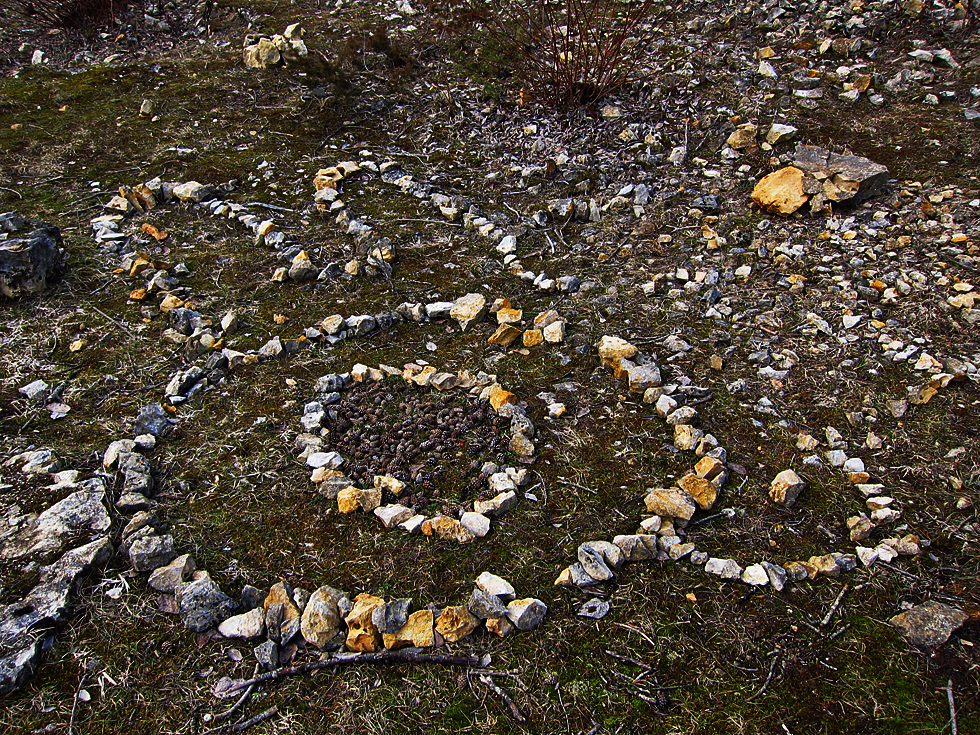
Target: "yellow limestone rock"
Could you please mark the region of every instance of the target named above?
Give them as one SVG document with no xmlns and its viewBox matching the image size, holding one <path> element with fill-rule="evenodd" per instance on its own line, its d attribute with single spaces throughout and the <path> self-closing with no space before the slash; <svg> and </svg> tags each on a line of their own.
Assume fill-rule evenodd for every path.
<svg viewBox="0 0 980 735">
<path fill-rule="evenodd" d="M 421 527 L 422 533 L 427 536 L 437 536 L 444 539 L 455 541 L 460 544 L 469 543 L 476 539 L 475 535 L 461 524 L 458 520 L 445 516 L 439 516 L 424 521 Z"/>
<path fill-rule="evenodd" d="M 430 647 L 434 645 L 434 613 L 430 610 L 420 610 L 411 614 L 403 627 L 394 634 L 383 634 L 383 640 L 385 648 L 391 650 L 407 646 L 424 647 Z"/>
<path fill-rule="evenodd" d="M 361 593 L 354 599 L 354 606 L 345 619 L 348 627 L 347 648 L 352 651 L 367 652 L 374 652 L 381 646 L 382 637 L 378 629 L 372 621 L 372 614 L 374 610 L 384 604 L 384 600 L 367 593 Z"/>
<path fill-rule="evenodd" d="M 436 621 L 436 630 L 447 642 L 454 643 L 467 636 L 477 628 L 480 621 L 470 613 L 465 606 L 451 606 L 444 609 Z"/>
<path fill-rule="evenodd" d="M 495 332 L 488 338 L 488 343 L 507 347 L 523 335 L 521 330 L 509 324 L 501 324 Z"/>
<path fill-rule="evenodd" d="M 292 599 L 291 590 L 287 589 L 286 583 L 280 582 L 272 586 L 263 604 L 264 609 L 268 610 L 271 605 L 277 603 L 282 603 L 284 606 L 284 613 L 283 620 L 289 620 L 300 616 L 299 610 Z"/>
<path fill-rule="evenodd" d="M 498 384 L 495 384 L 488 389 L 488 394 L 487 399 L 490 403 L 493 409 L 497 411 L 503 406 L 507 404 L 511 404 L 516 402 L 516 396 L 505 390 Z"/>
<path fill-rule="evenodd" d="M 328 586 L 322 586 L 311 595 L 304 609 L 301 619 L 301 633 L 304 639 L 312 645 L 321 648 L 327 645 L 340 631 L 341 620 L 338 603 L 344 596 L 337 590 Z"/>
<path fill-rule="evenodd" d="M 598 344 L 599 356 L 605 360 L 627 359 L 636 355 L 638 350 L 635 346 L 625 340 L 618 337 L 606 335 L 601 338 Z"/>
<path fill-rule="evenodd" d="M 360 502 L 362 493 L 360 489 L 353 486 L 349 486 L 339 491 L 337 495 L 338 509 L 340 512 L 345 514 L 354 512 L 362 506 Z"/>
<path fill-rule="evenodd" d="M 520 323 L 523 317 L 523 311 L 507 307 L 501 307 L 496 313 L 496 318 L 498 325 L 513 324 Z"/>
<path fill-rule="evenodd" d="M 785 216 L 797 211 L 808 199 L 803 186 L 803 171 L 795 167 L 790 166 L 769 174 L 758 182 L 751 195 L 753 201 L 768 212 Z"/>
<path fill-rule="evenodd" d="M 523 343 L 525 347 L 531 347 L 539 345 L 544 341 L 543 331 L 536 329 L 531 330 L 526 330 L 523 334 Z"/>
<path fill-rule="evenodd" d="M 694 499 L 702 510 L 708 510 L 713 506 L 717 498 L 718 493 L 718 489 L 715 484 L 708 480 L 694 474 L 684 476 L 677 481 L 677 485 Z"/>
</svg>

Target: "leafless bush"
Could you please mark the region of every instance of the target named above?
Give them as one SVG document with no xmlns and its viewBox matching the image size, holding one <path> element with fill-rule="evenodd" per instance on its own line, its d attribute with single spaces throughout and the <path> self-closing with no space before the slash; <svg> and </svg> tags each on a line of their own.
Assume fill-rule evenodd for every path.
<svg viewBox="0 0 980 735">
<path fill-rule="evenodd" d="M 620 87 L 649 75 L 649 58 L 644 50 L 655 29 L 655 11 L 664 5 L 653 0 L 500 0 L 479 3 L 499 64 L 508 66 L 521 83 L 526 94 L 561 107 L 592 104 Z"/>
<path fill-rule="evenodd" d="M 0 0 L 0 15 L 18 16 L 28 23 L 38 28 L 66 28 L 76 30 L 82 30 L 91 25 L 112 17 L 114 7 L 114 0 Z"/>
</svg>

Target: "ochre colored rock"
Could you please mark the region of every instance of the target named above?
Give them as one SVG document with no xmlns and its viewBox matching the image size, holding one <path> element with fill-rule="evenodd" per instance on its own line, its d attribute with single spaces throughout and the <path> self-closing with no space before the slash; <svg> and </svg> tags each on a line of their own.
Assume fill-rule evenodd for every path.
<svg viewBox="0 0 980 735">
<path fill-rule="evenodd" d="M 477 628 L 480 621 L 469 612 L 465 606 L 451 606 L 444 609 L 436 621 L 436 631 L 448 642 L 456 642 L 467 636 Z"/>
<path fill-rule="evenodd" d="M 382 635 L 372 621 L 372 614 L 374 610 L 384 604 L 384 600 L 366 593 L 361 593 L 354 599 L 354 606 L 345 619 L 348 627 L 347 648 L 352 651 L 367 652 L 377 651 L 382 642 Z"/>
<path fill-rule="evenodd" d="M 284 605 L 284 615 L 283 620 L 287 620 L 300 616 L 299 610 L 292 599 L 291 589 L 287 589 L 286 583 L 280 582 L 272 587 L 264 602 L 263 608 L 267 611 L 272 604 L 281 603 Z"/>
<path fill-rule="evenodd" d="M 753 201 L 768 212 L 783 215 L 789 215 L 798 210 L 808 199 L 803 187 L 803 171 L 795 167 L 790 166 L 769 174 L 758 182 L 751 195 Z"/>
<path fill-rule="evenodd" d="M 430 610 L 420 610 L 409 615 L 408 620 L 404 626 L 394 634 L 383 634 L 384 647 L 391 650 L 407 646 L 424 647 L 430 647 L 434 645 L 434 613 Z"/>
<path fill-rule="evenodd" d="M 716 486 L 710 481 L 695 475 L 686 475 L 677 481 L 678 486 L 692 496 L 702 510 L 708 510 L 713 506 L 717 498 L 718 490 Z"/>
</svg>

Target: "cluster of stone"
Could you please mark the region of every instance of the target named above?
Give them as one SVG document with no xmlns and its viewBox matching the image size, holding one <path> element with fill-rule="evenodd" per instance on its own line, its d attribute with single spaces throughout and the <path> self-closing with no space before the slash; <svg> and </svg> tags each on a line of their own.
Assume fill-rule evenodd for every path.
<svg viewBox="0 0 980 735">
<path fill-rule="evenodd" d="M 805 465 L 822 465 L 824 460 L 831 466 L 843 470 L 868 510 L 849 517 L 845 520 L 851 542 L 866 542 L 877 529 L 896 522 L 902 518 L 899 501 L 887 494 L 883 484 L 873 482 L 861 457 L 847 457 L 847 444 L 841 433 L 832 426 L 826 426 L 824 433 L 827 449 L 822 459 L 818 454 L 810 454 L 802 460 Z M 876 547 L 856 546 L 855 553 L 866 567 L 879 560 L 888 562 L 900 555 L 917 555 L 928 544 L 928 540 L 920 540 L 917 535 L 910 533 L 900 538 L 894 537 L 883 539 Z M 775 504 L 791 507 L 805 484 L 793 470 L 784 470 L 773 479 L 769 495 Z M 805 452 L 812 452 L 823 443 L 809 433 L 800 432 L 797 437 L 797 448 Z M 866 442 L 867 449 L 879 449 L 883 441 L 871 431 Z"/>
<path fill-rule="evenodd" d="M 106 206 L 110 213 L 90 220 L 95 238 L 105 252 L 120 255 L 120 272 L 135 275 L 153 265 L 154 275 L 143 289 L 135 289 L 131 295 L 134 300 L 142 300 L 155 291 L 161 292 L 165 297 L 180 292 L 175 279 L 186 273 L 180 264 L 170 269 L 155 267 L 150 257 L 136 249 L 149 237 L 162 242 L 168 234 L 149 223 L 143 223 L 138 235 L 124 231 L 120 226 L 127 217 L 147 212 L 162 204 L 182 202 L 205 212 L 211 216 L 238 221 L 252 231 L 256 245 L 267 245 L 278 251 L 280 259 L 291 264 L 279 281 L 289 276 L 298 281 L 312 280 L 318 277 L 334 277 L 341 272 L 336 264 L 323 270 L 313 270 L 301 246 L 289 240 L 284 232 L 277 228 L 275 220 L 254 214 L 250 207 L 257 206 L 270 207 L 256 203 L 245 205 L 224 200 L 220 195 L 233 192 L 234 184 L 207 185 L 192 181 L 181 183 L 165 182 L 156 178 L 135 186 L 121 186 L 118 193 Z"/>
<path fill-rule="evenodd" d="M 0 606 L 0 696 L 23 686 L 35 670 L 43 652 L 49 648 L 57 627 L 66 619 L 74 593 L 84 577 L 103 568 L 112 556 L 114 549 L 109 537 L 111 519 L 106 507 L 107 491 L 105 479 L 99 476 L 83 479 L 81 472 L 63 468 L 63 461 L 51 449 L 36 449 L 13 456 L 4 462 L 4 467 L 17 469 L 22 473 L 38 476 L 48 475 L 55 482 L 45 490 L 56 493 L 69 492 L 67 496 L 39 514 L 26 513 L 16 504 L 4 507 L 3 530 L 0 534 L 0 559 L 6 563 L 23 565 L 23 573 L 37 576 L 37 583 L 22 599 Z"/>
<path fill-rule="evenodd" d="M 884 166 L 858 156 L 837 154 L 819 147 L 799 144 L 792 165 L 771 173 L 761 179 L 752 192 L 752 200 L 766 211 L 782 215 L 790 215 L 809 201 L 812 213 L 821 212 L 827 203 L 855 205 L 877 194 L 889 179 L 888 169 Z"/>
<path fill-rule="evenodd" d="M 0 214 L 0 296 L 11 299 L 42 292 L 48 282 L 59 275 L 64 265 L 64 255 L 60 230 L 52 225 L 28 220 L 13 212 Z"/>
<path fill-rule="evenodd" d="M 514 587 L 505 580 L 486 571 L 476 579 L 476 586 L 466 604 L 441 607 L 432 605 L 417 610 L 411 597 L 387 600 L 368 593 L 353 595 L 325 584 L 312 592 L 279 581 L 265 594 L 248 585 L 242 592 L 242 612 L 219 622 L 218 632 L 228 638 L 249 639 L 266 638 L 253 650 L 257 661 L 269 670 L 286 664 L 300 646 L 326 650 L 342 649 L 352 652 L 373 652 L 407 647 L 428 648 L 461 641 L 481 627 L 503 638 L 515 631 L 531 631 L 539 626 L 547 612 L 547 605 L 535 598 L 515 599 Z"/>
<path fill-rule="evenodd" d="M 340 513 L 366 512 L 374 514 L 388 530 L 397 527 L 407 532 L 467 543 L 487 535 L 491 528 L 491 519 L 500 517 L 514 508 L 520 501 L 520 489 L 527 485 L 530 480 L 528 470 L 509 467 L 496 469 L 489 477 L 490 498 L 474 500 L 471 509 L 463 509 L 458 519 L 443 515 L 427 517 L 400 503 L 381 504 L 386 490 L 397 498 L 406 491 L 406 483 L 386 475 L 375 476 L 373 487 L 357 488 L 342 471 L 345 460 L 339 453 L 322 451 L 322 438 L 328 431 L 321 426 L 332 410 L 329 406 L 341 400 L 340 392 L 353 382 L 380 381 L 390 378 L 403 380 L 420 387 L 443 391 L 458 389 L 467 391 L 475 398 L 486 400 L 498 415 L 511 419 L 510 449 L 519 459 L 530 460 L 534 455 L 534 425 L 523 409 L 516 405 L 517 398 L 498 383 L 495 376 L 480 372 L 476 376 L 465 370 L 455 373 L 439 371 L 431 365 L 408 363 L 401 369 L 382 364 L 375 368 L 356 363 L 349 373 L 325 375 L 318 379 L 315 399 L 305 405 L 301 423 L 304 432 L 296 440 L 302 450 L 301 459 L 313 470 L 310 478 L 321 495 L 336 500 Z"/>
<path fill-rule="evenodd" d="M 288 66 L 309 54 L 308 48 L 303 40 L 304 30 L 298 23 L 287 26 L 283 34 L 277 34 L 270 36 L 247 35 L 244 42 L 243 55 L 243 61 L 248 68 L 267 68 L 282 65 Z"/>
</svg>

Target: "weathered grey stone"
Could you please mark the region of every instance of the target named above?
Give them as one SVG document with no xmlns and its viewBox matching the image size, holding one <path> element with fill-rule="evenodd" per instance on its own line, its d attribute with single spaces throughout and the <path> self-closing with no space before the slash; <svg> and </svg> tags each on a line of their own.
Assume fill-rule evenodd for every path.
<svg viewBox="0 0 980 735">
<path fill-rule="evenodd" d="M 88 544 L 68 551 L 52 564 L 39 568 L 39 583 L 21 600 L 9 605 L 0 606 L 0 695 L 6 694 L 20 687 L 34 672 L 42 652 L 51 641 L 53 628 L 64 620 L 73 591 L 81 578 L 91 572 L 102 568 L 112 556 L 113 548 L 107 537 L 102 537 Z"/>
<path fill-rule="evenodd" d="M 172 536 L 168 535 L 161 536 L 149 535 L 134 540 L 130 546 L 128 552 L 131 565 L 136 571 L 141 572 L 151 571 L 168 564 L 175 558 L 174 544 Z"/>
<path fill-rule="evenodd" d="M 261 609 L 256 608 L 247 612 L 227 618 L 218 627 L 218 633 L 227 638 L 235 638 L 250 639 L 262 635 L 265 629 L 265 615 Z"/>
<path fill-rule="evenodd" d="M 797 144 L 793 165 L 810 175 L 817 174 L 822 178 L 822 194 L 831 201 L 857 204 L 877 194 L 889 179 L 889 172 L 886 167 L 862 157 L 850 155 L 839 155 L 818 147 Z"/>
<path fill-rule="evenodd" d="M 61 234 L 59 228 L 40 222 L 29 222 L 12 213 L 0 215 L 0 232 L 8 235 L 8 239 L 0 239 L 0 295 L 6 298 L 14 299 L 39 293 L 61 273 L 64 263 Z M 9 234 L 23 233 L 22 237 L 10 239 Z"/>
<path fill-rule="evenodd" d="M 264 669 L 269 670 L 278 668 L 279 664 L 279 646 L 274 640 L 266 640 L 255 648 L 253 652 L 257 661 Z"/>
<path fill-rule="evenodd" d="M 730 559 L 710 558 L 705 565 L 705 572 L 716 575 L 726 580 L 740 580 L 743 570 L 735 561 Z"/>
<path fill-rule="evenodd" d="M 514 599 L 515 593 L 514 587 L 510 583 L 498 576 L 488 572 L 483 572 L 476 578 L 476 586 L 488 595 L 495 596 L 504 602 L 508 602 Z"/>
<path fill-rule="evenodd" d="M 193 581 L 178 584 L 175 589 L 175 597 L 179 607 L 181 619 L 185 627 L 195 632 L 202 632 L 216 625 L 237 608 L 237 604 L 223 593 L 216 583 L 212 581 L 206 572 L 197 572 Z"/>
<path fill-rule="evenodd" d="M 507 614 L 507 608 L 497 596 L 490 595 L 479 589 L 474 589 L 471 594 L 467 604 L 467 609 L 476 617 L 482 620 L 486 620 L 490 618 L 498 618 Z"/>
<path fill-rule="evenodd" d="M 407 622 L 413 603 L 410 598 L 399 598 L 378 606 L 372 611 L 371 618 L 372 622 L 379 632 L 391 634 L 397 633 Z"/>
<path fill-rule="evenodd" d="M 148 585 L 158 591 L 169 594 L 173 593 L 179 583 L 188 581 L 193 575 L 196 570 L 194 561 L 189 553 L 178 557 L 168 564 L 155 569 L 148 578 Z"/>
<path fill-rule="evenodd" d="M 103 503 L 105 492 L 103 483 L 97 479 L 85 483 L 82 489 L 68 496 L 42 512 L 35 520 L 19 533 L 6 539 L 0 551 L 0 559 L 13 559 L 36 555 L 49 556 L 60 552 L 69 538 L 75 543 L 95 540 L 103 536 L 112 522 Z"/>
<path fill-rule="evenodd" d="M 529 631 L 538 627 L 545 617 L 548 608 L 541 600 L 534 598 L 527 598 L 519 600 L 514 600 L 507 605 L 507 616 L 517 629 L 523 631 Z"/>
</svg>

